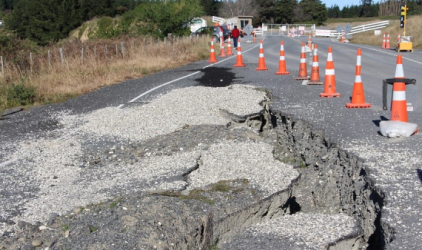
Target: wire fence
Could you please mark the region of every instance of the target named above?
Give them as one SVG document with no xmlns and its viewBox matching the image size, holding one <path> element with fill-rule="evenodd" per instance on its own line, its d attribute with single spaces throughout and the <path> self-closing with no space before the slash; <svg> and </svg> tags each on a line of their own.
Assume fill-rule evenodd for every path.
<svg viewBox="0 0 422 250">
<path fill-rule="evenodd" d="M 171 34 L 162 40 L 151 37 L 137 38 L 129 38 L 121 40 L 111 41 L 104 40 L 93 42 L 83 42 L 74 40 L 61 46 L 52 46 L 37 52 L 28 52 L 27 56 L 19 59 L 15 58 L 0 56 L 1 79 L 13 78 L 12 74 L 19 74 L 24 75 L 30 73 L 35 73 L 61 66 L 71 67 L 72 66 L 82 67 L 87 66 L 92 62 L 105 64 L 115 60 L 129 60 L 139 53 L 144 53 L 147 55 L 167 46 L 177 46 L 178 43 L 184 43 L 188 42 L 193 43 L 199 40 L 199 37 L 188 36 L 184 37 L 172 36 Z"/>
</svg>

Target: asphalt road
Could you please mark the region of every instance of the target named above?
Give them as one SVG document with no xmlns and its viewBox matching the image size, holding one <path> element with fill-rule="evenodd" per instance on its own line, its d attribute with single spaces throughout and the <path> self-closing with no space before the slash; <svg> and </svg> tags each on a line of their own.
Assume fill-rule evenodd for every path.
<svg viewBox="0 0 422 250">
<path fill-rule="evenodd" d="M 302 81 L 295 81 L 293 77 L 298 76 L 301 42 L 308 42 L 308 37 L 292 38 L 273 36 L 263 38 L 265 61 L 269 71 L 257 71 L 259 50 L 259 37 L 257 43 L 251 43 L 250 37 L 241 40 L 243 61 L 247 67 L 235 68 L 236 55 L 224 58 L 218 56 L 219 51 L 217 48 L 217 63 L 211 64 L 206 60 L 138 79 L 131 80 L 101 89 L 62 104 L 39 107 L 5 117 L 0 122 L 0 140 L 12 140 L 29 133 L 34 134 L 49 126 L 49 118 L 51 113 L 63 110 L 69 110 L 73 113 L 83 113 L 106 107 L 113 106 L 124 108 L 128 106 L 146 103 L 157 96 L 178 88 L 201 85 L 218 87 L 233 84 L 249 84 L 269 90 L 272 94 L 271 107 L 294 115 L 310 122 L 316 127 L 324 129 L 333 141 L 346 148 L 350 147 L 351 142 L 360 143 L 391 152 L 391 162 L 383 163 L 386 168 L 389 163 L 393 169 L 403 163 L 403 158 L 395 159 L 395 150 L 400 154 L 407 152 L 413 159 L 405 173 L 392 171 L 385 173 L 402 177 L 389 183 L 379 174 L 374 174 L 374 179 L 383 186 L 386 194 L 386 203 L 390 207 L 388 212 L 383 213 L 383 221 L 388 222 L 400 219 L 401 223 L 395 226 L 396 236 L 389 249 L 416 249 L 422 237 L 422 228 L 419 217 L 422 212 L 422 206 L 419 198 L 422 193 L 422 167 L 418 157 L 421 153 L 420 133 L 408 138 L 396 139 L 388 139 L 379 134 L 378 121 L 390 118 L 390 112 L 382 109 L 382 80 L 388 78 L 393 78 L 395 73 L 397 52 L 379 47 L 351 44 L 343 44 L 332 38 L 312 38 L 313 43 L 318 44 L 319 63 L 321 79 L 324 82 L 324 73 L 327 57 L 328 47 L 332 46 L 336 80 L 336 89 L 342 96 L 337 98 L 320 98 L 318 94 L 323 92 L 324 86 L 302 85 Z M 409 86 L 407 93 L 408 101 L 414 105 L 415 110 L 409 113 L 409 122 L 422 124 L 422 107 L 419 102 L 421 95 L 418 85 L 422 83 L 422 51 L 402 53 L 405 78 L 417 79 L 416 86 Z M 356 54 L 358 48 L 362 48 L 362 80 L 364 85 L 366 101 L 372 104 L 371 109 L 346 109 L 345 104 L 350 101 L 355 78 Z M 280 40 L 284 41 L 287 69 L 291 74 L 286 76 L 274 75 L 278 69 L 280 46 Z M 411 189 L 413 194 L 397 202 L 391 198 L 393 193 L 401 189 L 405 191 Z M 399 210 L 405 205 L 413 208 L 415 213 L 403 215 Z M 406 186 L 395 190 L 396 185 L 401 185 L 403 177 L 413 181 Z M 363 158 L 371 158 L 366 147 L 356 151 L 361 152 Z M 307 52 L 308 71 L 310 73 L 312 56 Z M 0 152 L 0 167 L 3 161 L 2 156 L 8 152 Z M 372 161 L 380 161 L 380 156 L 374 156 Z"/>
</svg>

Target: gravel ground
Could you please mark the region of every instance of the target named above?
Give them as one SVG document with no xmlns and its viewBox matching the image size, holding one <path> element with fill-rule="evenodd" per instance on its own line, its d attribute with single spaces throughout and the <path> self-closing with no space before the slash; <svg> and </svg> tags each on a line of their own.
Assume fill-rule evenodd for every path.
<svg viewBox="0 0 422 250">
<path fill-rule="evenodd" d="M 145 195 L 152 192 L 181 192 L 187 195 L 193 191 L 224 181 L 232 183 L 241 180 L 247 180 L 247 192 L 233 193 L 234 201 L 227 203 L 228 195 L 209 194 L 205 196 L 214 199 L 219 205 L 214 208 L 217 219 L 237 211 L 288 187 L 299 175 L 293 166 L 273 159 L 271 142 L 259 136 L 257 122 L 249 119 L 265 112 L 266 93 L 252 87 L 235 85 L 224 88 L 192 87 L 175 90 L 144 105 L 125 108 L 104 108 L 85 115 L 70 115 L 66 112 L 54 114 L 47 130 L 40 136 L 31 136 L 17 143 L 5 142 L 1 150 L 15 150 L 14 154 L 2 156 L 1 170 L 3 174 L 1 178 L 2 187 L 0 199 L 0 232 L 6 239 L 0 249 L 29 249 L 42 241 L 46 247 L 68 246 L 74 249 L 123 249 L 110 244 L 114 241 L 125 249 L 176 248 L 170 240 L 157 240 L 161 236 L 153 237 L 151 232 L 140 238 L 145 240 L 144 246 L 131 236 L 112 237 L 116 220 L 121 221 L 124 215 L 128 225 L 137 210 L 128 208 L 139 206 L 139 200 L 146 200 L 145 205 L 156 204 L 145 209 L 144 217 L 137 217 L 134 229 L 147 228 L 143 223 L 162 207 L 166 211 L 171 210 L 183 220 L 187 214 L 203 214 L 213 208 L 207 208 L 193 200 L 175 202 L 161 197 L 159 203 Z M 299 214 L 272 220 L 264 224 L 253 227 L 246 232 L 253 235 L 268 234 L 268 230 L 273 231 L 274 237 L 290 241 L 292 237 L 305 248 L 315 249 L 328 246 L 330 242 L 338 240 L 356 230 L 356 221 L 344 215 Z M 91 224 L 110 225 L 93 242 L 92 233 L 98 230 Z M 309 221 L 302 234 L 297 233 L 299 220 Z M 71 232 L 75 238 L 70 237 L 68 230 L 60 230 L 65 225 L 73 225 Z M 102 213 L 92 207 L 106 207 L 112 210 Z M 196 225 L 197 220 L 192 217 L 192 223 L 184 222 L 178 225 Z M 180 228 L 167 226 L 168 234 Z M 320 225 L 319 235 L 314 233 L 315 225 Z M 275 229 L 285 227 L 289 235 Z M 183 212 L 176 210 L 180 207 L 188 207 Z M 117 197 L 124 197 L 117 202 L 113 201 Z M 128 206 L 120 206 L 125 201 Z M 324 225 L 331 230 L 323 230 Z M 164 242 L 161 247 L 157 242 Z"/>
</svg>

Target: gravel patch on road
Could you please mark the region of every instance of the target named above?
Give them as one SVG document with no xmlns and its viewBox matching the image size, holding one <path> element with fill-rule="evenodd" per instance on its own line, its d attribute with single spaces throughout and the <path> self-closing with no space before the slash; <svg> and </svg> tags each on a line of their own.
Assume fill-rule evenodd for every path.
<svg viewBox="0 0 422 250">
<path fill-rule="evenodd" d="M 129 107 L 122 109 L 109 107 L 83 115 L 70 115 L 66 111 L 52 116 L 52 123 L 59 122 L 57 128 L 46 132 L 41 136 L 31 136 L 17 145 L 5 145 L 4 148 L 16 148 L 16 152 L 9 157 L 11 161 L 2 166 L 2 171 L 8 176 L 2 180 L 6 187 L 0 201 L 0 234 L 12 229 L 18 230 L 22 229 L 23 221 L 36 225 L 47 224 L 52 217 L 61 216 L 67 217 L 71 211 L 80 211 L 82 207 L 96 206 L 113 198 L 167 191 L 174 193 L 205 189 L 221 181 L 231 181 L 248 180 L 244 185 L 249 185 L 253 192 L 249 195 L 251 199 L 263 199 L 289 187 L 292 181 L 298 178 L 299 173 L 290 165 L 274 159 L 272 145 L 256 133 L 256 123 L 250 124 L 253 128 L 241 128 L 233 126 L 234 120 L 244 122 L 251 116 L 261 115 L 265 112 L 266 93 L 250 86 L 235 85 L 225 88 L 192 87 L 174 90 L 144 105 Z M 319 232 L 325 236 L 314 235 L 310 225 L 299 238 L 304 245 L 313 242 L 319 246 L 349 234 L 350 227 L 354 222 L 345 220 L 343 215 L 326 216 L 318 214 L 304 218 L 301 214 L 294 216 L 287 216 L 282 220 L 275 220 L 263 227 L 257 226 L 249 231 L 256 234 L 261 229 L 265 235 L 271 229 L 277 234 L 277 228 L 290 227 L 288 231 L 295 232 L 295 228 L 299 228 L 299 220 L 306 220 L 310 223 L 332 225 L 334 229 Z M 220 126 L 227 130 L 226 138 L 212 137 L 197 141 L 186 132 L 187 136 L 172 143 L 167 149 L 160 137 L 176 134 L 183 130 L 190 131 L 195 126 Z M 247 207 L 247 204 L 221 206 L 221 211 L 236 212 L 236 208 Z M 149 140 L 157 145 L 153 152 L 139 145 Z M 174 149 L 178 142 L 191 146 Z M 342 223 L 345 227 L 343 231 L 336 230 Z M 235 134 L 245 134 L 239 141 Z M 94 218 L 87 215 L 86 221 Z M 205 132 L 213 129 L 204 127 Z M 239 195 L 233 192 L 232 197 Z M 112 203 L 108 207 L 116 206 Z"/>
<path fill-rule="evenodd" d="M 2 206 L 0 214 L 4 221 L 15 221 L 22 220 L 30 222 L 45 221 L 51 212 L 62 214 L 76 206 L 83 206 L 109 198 L 111 189 L 125 190 L 130 182 L 142 183 L 142 188 L 132 187 L 131 192 L 156 188 L 170 188 L 179 189 L 186 184 L 177 180 L 170 184 L 153 181 L 163 175 L 175 176 L 181 175 L 196 164 L 199 153 L 194 151 L 169 157 L 148 158 L 129 166 L 121 162 L 86 171 L 82 156 L 89 153 L 89 145 L 99 143 L 105 138 L 118 142 L 126 140 L 140 141 L 179 130 L 186 126 L 205 124 L 227 125 L 231 121 L 220 115 L 220 109 L 240 117 L 263 112 L 264 108 L 262 104 L 266 99 L 265 92 L 254 90 L 252 86 L 234 85 L 226 88 L 191 87 L 175 90 L 154 100 L 149 104 L 121 109 L 114 107 L 105 108 L 85 115 L 69 115 L 66 111 L 52 115 L 60 124 L 60 129 L 47 132 L 44 137 L 39 139 L 32 135 L 17 145 L 3 145 L 3 149 L 16 147 L 15 153 L 10 155 L 6 160 L 10 160 L 4 167 L 8 174 L 4 180 L 5 194 L 1 196 Z M 7 194 L 13 194 L 15 200 L 11 201 Z M 0 226 L 0 233 L 5 229 Z"/>
<path fill-rule="evenodd" d="M 80 126 L 80 130 L 89 133 L 95 134 L 98 136 L 116 136 L 127 139 L 134 140 L 144 140 L 156 136 L 170 133 L 187 125 L 196 125 L 205 124 L 224 125 L 230 122 L 221 115 L 222 110 L 238 116 L 243 116 L 260 113 L 263 109 L 262 103 L 267 100 L 264 92 L 254 90 L 252 87 L 244 85 L 231 85 L 233 86 L 222 88 L 190 87 L 174 90 L 167 94 L 159 97 L 146 105 L 123 109 L 111 107 L 95 111 L 88 115 L 79 117 L 79 122 L 84 124 Z M 69 118 L 69 123 L 74 123 L 75 117 L 69 116 L 68 118 L 63 117 L 65 124 Z"/>
<path fill-rule="evenodd" d="M 243 233 L 235 237 L 234 241 L 224 245 L 223 249 L 293 249 L 327 249 L 328 245 L 348 235 L 355 233 L 357 229 L 355 221 L 350 217 L 343 214 L 332 215 L 316 213 L 297 213 L 292 215 L 288 215 L 274 219 L 267 223 L 257 224 L 249 228 Z"/>
<path fill-rule="evenodd" d="M 298 178 L 298 172 L 291 166 L 274 159 L 272 146 L 264 142 L 256 143 L 244 142 L 240 143 L 232 142 L 224 142 L 219 144 L 211 145 L 208 151 L 204 152 L 201 157 L 202 163 L 197 171 L 193 172 L 189 177 L 190 183 L 188 190 L 190 190 L 214 183 L 217 180 L 222 178 L 226 180 L 245 179 L 249 179 L 252 185 L 264 190 L 266 197 L 278 191 L 286 189 L 290 185 L 292 180 Z"/>
</svg>

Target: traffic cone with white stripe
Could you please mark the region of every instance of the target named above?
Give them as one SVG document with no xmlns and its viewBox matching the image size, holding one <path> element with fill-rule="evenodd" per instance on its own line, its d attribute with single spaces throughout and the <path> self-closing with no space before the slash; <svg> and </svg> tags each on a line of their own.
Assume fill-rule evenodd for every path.
<svg viewBox="0 0 422 250">
<path fill-rule="evenodd" d="M 390 49 L 390 35 L 388 32 L 387 36 L 385 48 L 388 49 Z"/>
<path fill-rule="evenodd" d="M 233 55 L 231 44 L 231 39 L 229 36 L 228 40 L 227 51 L 226 55 Z"/>
<path fill-rule="evenodd" d="M 402 55 L 398 55 L 397 59 L 395 75 L 394 79 L 403 79 L 403 82 L 398 82 L 394 81 L 393 86 L 393 94 L 391 106 L 391 119 L 388 121 L 380 121 L 379 125 L 381 134 L 388 137 L 410 136 L 418 132 L 417 124 L 411 123 L 408 122 L 407 108 L 406 95 L 405 93 L 406 89 L 404 81 L 410 79 L 405 79 L 403 70 L 402 59 Z"/>
<path fill-rule="evenodd" d="M 406 90 L 405 83 L 403 82 L 395 82 L 393 85 L 393 96 L 391 106 L 391 119 L 389 120 L 395 121 L 408 122 L 406 95 L 405 90 Z M 394 79 L 405 79 L 404 74 L 402 62 L 402 55 L 398 55 L 397 58 L 396 68 L 395 75 Z"/>
<path fill-rule="evenodd" d="M 334 64 L 333 62 L 332 49 L 330 46 L 328 49 L 328 53 L 326 66 L 325 73 L 325 80 L 324 93 L 320 93 L 320 97 L 338 97 L 342 96 L 340 94 L 336 92 L 335 85 L 336 85 L 335 74 Z"/>
<path fill-rule="evenodd" d="M 400 45 L 401 38 L 400 34 L 398 34 L 397 43 L 397 51 Z"/>
<path fill-rule="evenodd" d="M 285 42 L 281 41 L 280 46 L 280 55 L 279 66 L 278 71 L 274 74 L 279 75 L 288 75 L 291 74 L 287 71 L 286 70 L 285 54 L 284 47 L 284 43 Z"/>
<path fill-rule="evenodd" d="M 318 50 L 318 46 L 316 43 L 314 46 L 313 63 L 312 62 L 311 76 L 310 81 L 306 84 L 311 85 L 322 85 L 322 82 L 320 81 L 319 66 L 319 60 L 317 52 Z"/>
<path fill-rule="evenodd" d="M 307 46 L 308 46 L 309 49 L 312 49 L 312 42 L 311 35 L 309 35 L 308 42 Z"/>
<path fill-rule="evenodd" d="M 220 32 L 220 57 L 226 57 L 225 51 L 225 47 L 224 42 L 223 34 L 224 33 Z"/>
<path fill-rule="evenodd" d="M 347 103 L 346 106 L 348 108 L 367 108 L 371 107 L 371 104 L 367 103 L 365 103 L 365 98 L 363 85 L 361 77 L 361 49 L 359 48 L 357 52 L 357 61 L 356 68 L 355 81 L 352 94 L 351 103 Z"/>
<path fill-rule="evenodd" d="M 216 55 L 215 56 L 215 51 L 213 39 L 211 41 L 210 59 L 208 62 L 210 63 L 214 63 L 217 62 Z"/>
<path fill-rule="evenodd" d="M 244 62 L 243 64 L 243 59 L 241 51 L 240 39 L 238 40 L 237 55 L 237 60 L 235 65 L 233 66 L 236 67 L 245 67 Z"/>
<path fill-rule="evenodd" d="M 385 34 L 384 32 L 383 37 L 382 48 L 385 48 L 386 44 Z"/>
<path fill-rule="evenodd" d="M 301 54 L 300 59 L 299 72 L 299 76 L 294 79 L 297 80 L 309 80 L 309 78 L 307 75 L 306 57 L 305 50 L 305 44 L 306 43 L 302 42 Z"/>
<path fill-rule="evenodd" d="M 257 71 L 268 70 L 268 69 L 265 64 L 265 60 L 263 46 L 263 42 L 261 39 L 260 42 L 259 57 L 258 68 L 256 68 Z"/>
</svg>

